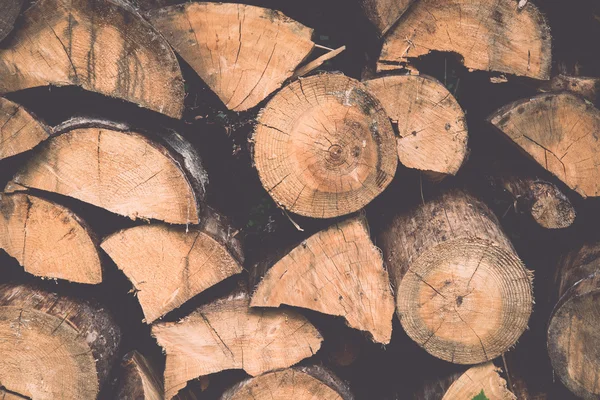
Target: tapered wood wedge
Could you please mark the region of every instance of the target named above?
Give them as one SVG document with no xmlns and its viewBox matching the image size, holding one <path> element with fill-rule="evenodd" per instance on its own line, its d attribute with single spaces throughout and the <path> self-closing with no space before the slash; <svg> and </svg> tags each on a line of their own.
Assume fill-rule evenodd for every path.
<svg viewBox="0 0 600 400">
<path fill-rule="evenodd" d="M 51 134 L 51 129 L 42 122 L 38 120 L 28 111 L 21 106 L 7 99 L 0 97 L 0 160 L 16 155 L 29 150 L 48 138 Z"/>
<path fill-rule="evenodd" d="M 415 0 L 362 0 L 361 3 L 363 9 L 366 16 L 376 28 L 379 35 L 383 37 L 394 24 L 404 13 Z"/>
</svg>

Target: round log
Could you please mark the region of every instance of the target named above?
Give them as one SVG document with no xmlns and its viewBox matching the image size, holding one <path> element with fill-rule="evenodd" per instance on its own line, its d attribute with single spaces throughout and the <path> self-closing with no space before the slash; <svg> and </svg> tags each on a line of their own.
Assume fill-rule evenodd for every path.
<svg viewBox="0 0 600 400">
<path fill-rule="evenodd" d="M 413 2 L 415 0 L 362 0 L 361 3 L 363 9 L 366 16 L 377 30 L 378 33 L 382 38 L 388 31 L 404 13 Z"/>
<path fill-rule="evenodd" d="M 0 97 L 0 160 L 16 155 L 31 149 L 51 135 L 51 129 L 43 123 L 35 118 L 32 114 L 21 106 L 7 99 Z"/>
<path fill-rule="evenodd" d="M 284 88 L 273 97 L 259 115 L 253 138 L 254 146 L 254 160 L 262 185 L 280 206 L 294 213 L 317 218 L 325 218 L 343 215 L 359 210 L 384 190 L 393 178 L 397 165 L 396 142 L 390 121 L 378 100 L 369 93 L 363 84 L 340 74 L 321 74 L 297 80 Z"/>
</svg>

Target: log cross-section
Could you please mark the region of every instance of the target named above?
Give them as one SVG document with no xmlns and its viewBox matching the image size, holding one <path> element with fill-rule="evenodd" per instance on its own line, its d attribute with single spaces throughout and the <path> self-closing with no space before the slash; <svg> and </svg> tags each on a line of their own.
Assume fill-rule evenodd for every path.
<svg viewBox="0 0 600 400">
<path fill-rule="evenodd" d="M 463 374 L 449 387 L 442 400 L 460 400 L 484 398 L 491 400 L 517 400 L 517 398 L 507 387 L 507 382 L 499 374 L 500 370 L 491 361 L 471 368 Z M 476 397 L 482 394 L 486 397 Z"/>
<path fill-rule="evenodd" d="M 7 99 L 0 97 L 0 160 L 13 156 L 31 149 L 50 136 L 52 130 L 43 123 L 35 118 L 32 114 L 19 105 Z"/>
</svg>

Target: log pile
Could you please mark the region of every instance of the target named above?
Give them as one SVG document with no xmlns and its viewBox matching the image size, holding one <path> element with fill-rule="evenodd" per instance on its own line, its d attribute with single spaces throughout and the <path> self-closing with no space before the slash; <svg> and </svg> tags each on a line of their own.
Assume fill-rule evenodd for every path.
<svg viewBox="0 0 600 400">
<path fill-rule="evenodd" d="M 352 400 L 356 399 L 485 400 L 600 398 L 600 335 L 595 325 L 600 291 L 600 236 L 596 234 L 600 192 L 600 58 L 573 38 L 600 36 L 600 9 L 590 4 L 513 0 L 344 0 L 293 2 L 251 0 L 247 4 L 164 0 L 0 0 L 0 399 Z"/>
</svg>

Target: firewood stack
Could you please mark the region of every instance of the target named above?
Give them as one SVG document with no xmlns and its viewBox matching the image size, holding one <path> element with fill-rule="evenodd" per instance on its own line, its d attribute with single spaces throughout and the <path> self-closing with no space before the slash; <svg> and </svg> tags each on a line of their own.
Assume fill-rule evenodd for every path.
<svg viewBox="0 0 600 400">
<path fill-rule="evenodd" d="M 596 227 L 600 209 L 600 111 L 595 105 L 600 87 L 600 53 L 589 54 L 600 33 L 600 8 L 588 0 L 577 3 L 516 0 L 345 0 L 290 2 L 255 0 L 249 4 L 154 0 L 0 0 L 0 357 L 0 399 L 252 399 L 343 400 L 358 399 L 479 400 L 600 398 L 600 335 L 595 325 L 600 297 L 600 239 Z"/>
</svg>

